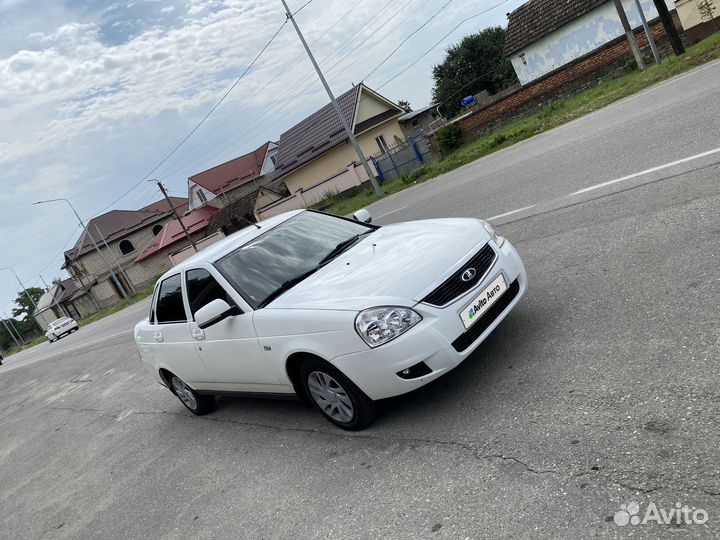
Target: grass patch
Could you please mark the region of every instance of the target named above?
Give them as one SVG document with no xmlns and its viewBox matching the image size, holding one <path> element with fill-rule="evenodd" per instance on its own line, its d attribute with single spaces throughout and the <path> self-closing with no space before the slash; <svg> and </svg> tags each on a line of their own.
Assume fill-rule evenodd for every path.
<svg viewBox="0 0 720 540">
<path fill-rule="evenodd" d="M 687 53 L 679 57 L 675 56 L 663 60 L 662 64 L 649 66 L 645 71 L 634 70 L 619 78 L 607 81 L 567 99 L 555 101 L 539 112 L 504 126 L 484 136 L 472 140 L 440 159 L 396 180 L 384 184 L 383 188 L 388 195 L 395 193 L 411 185 L 429 180 L 485 156 L 595 111 L 662 81 L 716 59 L 720 58 L 720 34 L 716 34 L 687 49 Z M 379 199 L 372 191 L 366 191 L 343 198 L 340 194 L 326 211 L 340 215 L 346 215 L 371 204 Z"/>
<path fill-rule="evenodd" d="M 78 320 L 78 325 L 82 327 L 90 324 L 122 310 L 129 306 L 134 304 L 150 296 L 153 292 L 156 280 L 153 280 L 151 285 L 145 287 L 129 297 L 103 309 L 92 315 Z"/>
</svg>

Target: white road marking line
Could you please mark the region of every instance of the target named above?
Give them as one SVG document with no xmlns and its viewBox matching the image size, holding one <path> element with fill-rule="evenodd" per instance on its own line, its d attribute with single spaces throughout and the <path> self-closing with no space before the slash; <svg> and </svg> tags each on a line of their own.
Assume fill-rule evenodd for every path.
<svg viewBox="0 0 720 540">
<path fill-rule="evenodd" d="M 379 219 L 387 216 L 405 209 L 409 207 L 407 206 L 405 206 L 397 209 L 378 216 L 374 219 Z"/>
<path fill-rule="evenodd" d="M 534 208 L 537 205 L 531 205 L 526 207 L 525 207 L 514 210 L 498 215 L 488 218 L 487 217 L 487 221 L 491 221 L 494 220 L 511 215 L 527 210 Z"/>
<path fill-rule="evenodd" d="M 598 189 L 617 183 L 625 181 L 659 171 L 678 165 L 706 157 L 715 154 L 720 153 L 720 147 L 712 150 L 691 156 L 662 165 L 655 167 L 636 173 L 598 184 L 579 190 L 565 197 L 569 197 Z"/>
</svg>

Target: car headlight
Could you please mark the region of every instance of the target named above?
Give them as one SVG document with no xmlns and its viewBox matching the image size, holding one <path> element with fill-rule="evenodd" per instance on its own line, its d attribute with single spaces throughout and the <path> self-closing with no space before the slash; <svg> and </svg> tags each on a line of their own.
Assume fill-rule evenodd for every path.
<svg viewBox="0 0 720 540">
<path fill-rule="evenodd" d="M 480 220 L 481 223 L 490 236 L 493 241 L 494 241 L 499 248 L 505 243 L 505 238 L 498 234 L 494 228 L 488 221 Z"/>
<path fill-rule="evenodd" d="M 362 339 L 371 347 L 376 347 L 388 342 L 404 333 L 422 320 L 421 316 L 412 309 L 404 307 L 378 307 L 364 310 L 359 313 L 355 320 L 355 328 Z"/>
</svg>

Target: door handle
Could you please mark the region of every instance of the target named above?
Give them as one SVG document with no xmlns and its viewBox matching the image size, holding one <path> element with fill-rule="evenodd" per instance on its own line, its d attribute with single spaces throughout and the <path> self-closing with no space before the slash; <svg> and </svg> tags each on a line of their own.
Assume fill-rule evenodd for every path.
<svg viewBox="0 0 720 540">
<path fill-rule="evenodd" d="M 164 341 L 164 337 L 162 333 L 163 332 L 155 332 L 154 334 L 154 338 L 156 342 L 162 342 Z"/>
<path fill-rule="evenodd" d="M 204 340 L 205 338 L 205 333 L 202 329 L 196 328 L 191 332 L 192 337 L 196 340 Z"/>
</svg>

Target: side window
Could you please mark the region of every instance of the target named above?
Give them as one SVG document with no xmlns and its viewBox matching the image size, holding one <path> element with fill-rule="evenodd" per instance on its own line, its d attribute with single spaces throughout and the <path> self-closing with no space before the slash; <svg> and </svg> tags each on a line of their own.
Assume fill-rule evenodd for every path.
<svg viewBox="0 0 720 540">
<path fill-rule="evenodd" d="M 212 301 L 218 299 L 222 299 L 232 305 L 234 302 L 223 287 L 217 282 L 207 270 L 203 269 L 194 269 L 186 271 L 186 276 L 188 299 L 191 311 L 191 315 L 194 319 L 195 314 L 198 310 Z"/>
<path fill-rule="evenodd" d="M 160 285 L 156 310 L 156 319 L 159 324 L 187 322 L 186 314 L 184 309 L 181 286 L 181 276 L 178 274 L 164 280 Z"/>
</svg>

